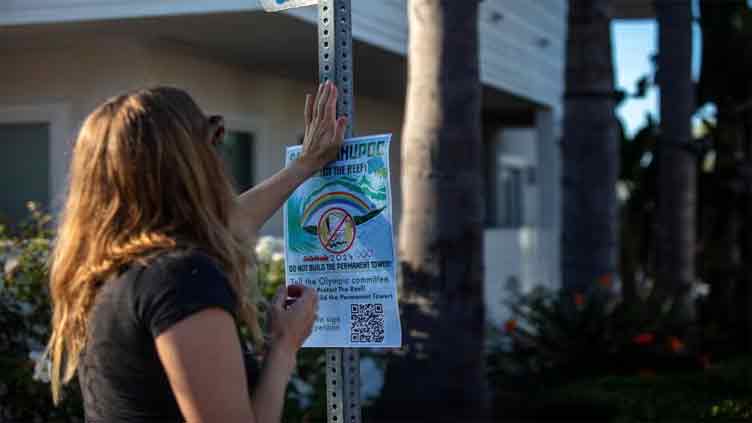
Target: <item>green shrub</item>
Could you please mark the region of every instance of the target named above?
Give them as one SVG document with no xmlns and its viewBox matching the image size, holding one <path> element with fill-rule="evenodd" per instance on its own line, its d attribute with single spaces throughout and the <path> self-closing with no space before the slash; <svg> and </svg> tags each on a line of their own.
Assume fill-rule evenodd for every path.
<svg viewBox="0 0 752 423">
<path fill-rule="evenodd" d="M 711 366 L 709 356 L 702 353 L 701 333 L 693 338 L 677 334 L 691 334 L 663 315 L 651 315 L 639 304 L 630 307 L 597 290 L 589 295 L 569 294 L 537 288 L 531 294 L 514 296 L 510 305 L 515 317 L 507 321 L 502 331 L 493 330 L 488 355 L 491 385 L 495 388 L 497 412 L 505 416 L 544 419 L 593 419 L 617 421 L 696 421 L 702 419 L 741 419 L 752 418 L 752 360 L 746 359 Z"/>
<path fill-rule="evenodd" d="M 550 388 L 579 379 L 611 374 L 628 375 L 643 372 L 669 372 L 700 368 L 704 364 L 695 341 L 680 337 L 675 327 L 663 316 L 650 316 L 641 305 L 629 306 L 595 290 L 591 295 L 565 293 L 539 288 L 528 294 L 514 296 L 508 304 L 514 315 L 501 332 L 495 330 L 490 337 L 491 341 L 488 357 L 491 381 L 500 389 L 511 386 L 521 389 Z"/>
<path fill-rule="evenodd" d="M 552 390 L 542 396 L 548 404 L 560 409 L 577 404 L 580 415 L 600 413 L 601 417 L 610 418 L 616 421 L 659 421 L 742 420 L 752 418 L 752 360 L 744 359 L 716 365 L 704 371 L 650 376 L 637 376 L 625 377 L 613 376 L 581 381 Z"/>
<path fill-rule="evenodd" d="M 52 235 L 50 228 L 50 216 L 41 212 L 36 205 L 30 203 L 31 220 L 22 225 L 18 233 L 10 234 L 5 227 L 0 226 L 0 312 L 0 374 L 4 375 L 0 383 L 0 421 L 57 422 L 73 422 L 82 421 L 83 412 L 79 389 L 75 380 L 64 390 L 64 402 L 58 407 L 53 407 L 48 382 L 49 374 L 44 362 L 39 359 L 50 333 L 49 325 L 51 314 L 49 302 L 47 274 L 47 262 Z"/>
<path fill-rule="evenodd" d="M 596 419 L 600 421 L 626 422 L 659 421 L 738 421 L 752 418 L 752 399 L 749 394 L 752 387 L 752 360 L 742 360 L 713 366 L 705 371 L 648 376 L 611 376 L 582 380 L 549 389 L 523 393 L 502 393 L 498 399 L 498 413 L 508 417 L 563 420 L 578 419 Z"/>
</svg>

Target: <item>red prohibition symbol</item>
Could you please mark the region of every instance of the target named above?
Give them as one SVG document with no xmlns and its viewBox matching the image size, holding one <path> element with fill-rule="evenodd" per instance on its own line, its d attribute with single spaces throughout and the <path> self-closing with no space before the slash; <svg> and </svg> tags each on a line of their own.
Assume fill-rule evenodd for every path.
<svg viewBox="0 0 752 423">
<path fill-rule="evenodd" d="M 340 254 L 344 253 L 350 249 L 354 243 L 356 232 L 356 225 L 352 217 L 348 212 L 341 208 L 335 207 L 327 210 L 322 214 L 319 220 L 317 230 L 319 240 L 323 248 L 332 253 L 336 254 Z"/>
</svg>

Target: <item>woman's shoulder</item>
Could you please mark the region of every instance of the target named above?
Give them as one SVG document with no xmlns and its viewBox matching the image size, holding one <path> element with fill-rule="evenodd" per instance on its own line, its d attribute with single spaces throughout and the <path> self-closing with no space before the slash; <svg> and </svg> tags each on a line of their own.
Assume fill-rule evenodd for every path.
<svg viewBox="0 0 752 423">
<path fill-rule="evenodd" d="M 166 288 L 173 284 L 182 285 L 199 285 L 220 286 L 229 284 L 226 273 L 218 261 L 205 251 L 197 248 L 181 248 L 159 252 L 150 258 L 136 263 L 139 283 L 135 283 L 136 287 L 144 287 L 158 285 Z"/>
<path fill-rule="evenodd" d="M 227 277 L 224 270 L 217 260 L 204 250 L 196 248 L 177 248 L 173 249 L 157 251 L 149 255 L 134 259 L 122 267 L 112 278 L 128 281 L 127 286 L 131 288 L 139 288 L 143 285 L 149 286 L 154 281 L 158 281 L 162 284 L 188 279 L 193 280 L 199 275 L 218 279 L 226 280 Z"/>
<path fill-rule="evenodd" d="M 134 308 L 138 316 L 152 327 L 152 332 L 156 335 L 179 320 L 208 307 L 218 307 L 226 310 L 234 315 L 236 304 L 236 298 L 225 273 L 214 258 L 203 251 L 196 249 L 181 249 L 163 252 L 142 265 L 138 277 L 131 281 L 131 291 Z"/>
<path fill-rule="evenodd" d="M 178 247 L 178 248 L 162 250 L 155 253 L 140 262 L 142 266 L 158 268 L 164 270 L 178 270 L 188 266 L 203 266 L 220 268 L 216 259 L 211 256 L 206 250 L 196 247 Z"/>
</svg>

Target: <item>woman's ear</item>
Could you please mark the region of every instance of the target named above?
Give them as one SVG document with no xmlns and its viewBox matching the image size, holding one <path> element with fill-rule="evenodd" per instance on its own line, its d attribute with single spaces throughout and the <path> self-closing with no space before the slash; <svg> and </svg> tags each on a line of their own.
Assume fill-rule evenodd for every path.
<svg viewBox="0 0 752 423">
<path fill-rule="evenodd" d="M 224 138 L 225 132 L 224 119 L 220 116 L 216 115 L 214 116 L 210 116 L 208 120 L 209 122 L 209 143 L 214 146 L 217 146 L 222 144 Z"/>
</svg>

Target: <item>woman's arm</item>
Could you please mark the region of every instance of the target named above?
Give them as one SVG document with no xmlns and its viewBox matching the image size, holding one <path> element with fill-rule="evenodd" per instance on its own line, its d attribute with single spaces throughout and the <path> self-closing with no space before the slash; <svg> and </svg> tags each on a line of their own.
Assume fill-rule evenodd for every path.
<svg viewBox="0 0 752 423">
<path fill-rule="evenodd" d="M 234 232 L 248 238 L 255 235 L 264 224 L 298 186 L 326 164 L 334 159 L 343 141 L 346 118 L 336 118 L 337 89 L 331 82 L 320 85 L 315 99 L 307 95 L 304 109 L 305 129 L 302 152 L 300 157 L 271 177 L 240 195 L 235 212 L 231 218 L 231 226 Z"/>
<path fill-rule="evenodd" d="M 296 286 L 280 288 L 270 308 L 270 346 L 256 391 L 249 402 L 248 385 L 239 340 L 232 317 L 227 311 L 217 308 L 209 308 L 188 317 L 172 326 L 155 339 L 156 348 L 183 416 L 188 423 L 223 422 L 231 423 L 280 422 L 285 390 L 295 364 L 295 354 L 311 332 L 318 304 L 318 297 L 313 289 Z M 285 300 L 288 295 L 298 299 L 285 309 Z"/>
<path fill-rule="evenodd" d="M 252 405 L 259 422 L 280 422 L 281 407 L 269 407 L 268 404 L 283 404 L 285 389 L 295 365 L 295 354 L 310 334 L 315 320 L 318 306 L 318 297 L 315 290 L 294 285 L 286 288 L 281 286 L 272 302 L 268 313 L 269 325 L 269 348 L 264 361 L 259 383 L 252 397 Z M 288 295 L 297 298 L 295 302 L 289 306 L 285 307 L 285 301 Z"/>
<path fill-rule="evenodd" d="M 256 416 L 248 400 L 249 396 L 241 348 L 233 319 L 227 311 L 217 308 L 210 308 L 195 314 L 175 324 L 155 339 L 156 348 L 181 411 L 187 423 L 223 422 L 232 423 L 252 423 L 260 421 Z M 267 407 L 281 409 L 281 400 L 275 404 L 270 402 Z"/>
<path fill-rule="evenodd" d="M 243 239 L 253 238 L 263 225 L 284 202 L 296 188 L 316 171 L 315 167 L 302 162 L 298 159 L 269 178 L 238 196 L 235 212 L 231 218 L 231 228 L 235 234 L 240 234 Z"/>
</svg>

